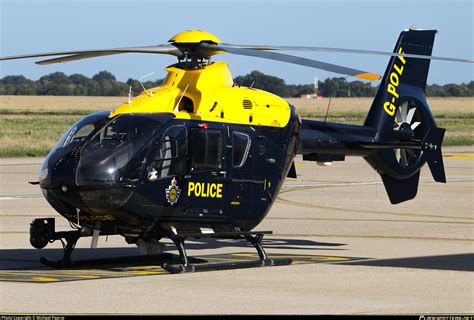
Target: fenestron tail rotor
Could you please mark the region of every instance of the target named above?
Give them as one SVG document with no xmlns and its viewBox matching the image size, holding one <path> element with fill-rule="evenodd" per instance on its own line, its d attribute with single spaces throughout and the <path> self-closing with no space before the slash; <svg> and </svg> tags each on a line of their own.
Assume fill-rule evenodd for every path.
<svg viewBox="0 0 474 320">
<path fill-rule="evenodd" d="M 420 141 L 424 138 L 422 130 L 415 130 L 421 123 L 421 121 L 416 121 L 415 115 L 416 111 L 416 104 L 406 101 L 401 104 L 397 109 L 395 116 L 394 130 L 399 132 L 404 133 L 404 136 L 412 137 Z M 421 151 L 415 149 L 411 149 L 395 148 L 395 156 L 397 160 L 401 166 L 406 167 L 410 166 L 419 156 Z"/>
</svg>

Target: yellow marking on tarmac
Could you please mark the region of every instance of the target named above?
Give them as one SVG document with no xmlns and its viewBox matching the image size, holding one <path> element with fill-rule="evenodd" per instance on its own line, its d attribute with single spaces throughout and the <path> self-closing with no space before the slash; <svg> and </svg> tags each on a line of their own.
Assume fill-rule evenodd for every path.
<svg viewBox="0 0 474 320">
<path fill-rule="evenodd" d="M 214 257 L 206 257 L 205 260 L 222 261 L 230 261 L 228 260 L 235 261 L 250 261 L 247 259 L 241 259 L 225 257 L 218 258 Z M 235 254 L 232 254 L 232 256 L 235 256 Z M 253 255 L 252 258 L 254 257 Z"/>
<path fill-rule="evenodd" d="M 60 281 L 59 279 L 46 277 L 35 277 L 31 278 L 32 281 L 45 282 L 55 282 Z"/>
<path fill-rule="evenodd" d="M 15 282 L 33 282 L 44 283 L 57 282 L 61 281 L 61 280 L 53 278 L 26 278 L 22 280 L 18 280 L 17 278 L 0 278 L 0 281 Z"/>
<path fill-rule="evenodd" d="M 0 281 L 8 281 L 15 282 L 19 282 L 18 279 L 14 278 L 0 278 Z"/>
<path fill-rule="evenodd" d="M 465 159 L 470 159 L 470 160 L 474 159 L 474 155 L 444 155 L 442 156 L 448 158 Z"/>
<path fill-rule="evenodd" d="M 0 272 L 0 281 L 11 282 L 46 283 L 53 283 L 69 281 L 73 281 L 91 279 L 105 279 L 129 277 L 140 276 L 157 275 L 170 274 L 158 266 L 137 266 L 128 268 L 143 269 L 130 271 L 126 266 L 122 272 L 119 268 L 112 272 L 104 272 L 99 269 L 65 270 L 59 270 L 61 272 L 49 273 L 45 270 L 36 269 L 34 270 L 24 270 Z M 291 258 L 294 265 L 304 264 L 332 262 L 354 260 L 361 258 L 345 257 L 317 256 L 307 255 L 271 255 L 270 253 L 269 258 Z M 236 262 L 252 261 L 259 258 L 258 253 L 227 253 L 229 254 L 205 256 L 195 256 L 199 259 L 205 259 L 211 261 L 226 261 L 230 263 Z M 93 274 L 102 273 L 109 273 L 113 276 L 81 275 L 70 274 L 75 272 L 80 273 L 85 272 L 89 272 Z M 207 265 L 212 265 L 212 262 Z M 150 270 L 143 270 L 148 268 Z"/>
<path fill-rule="evenodd" d="M 149 274 L 160 274 L 164 272 L 160 271 L 155 271 L 137 270 L 133 270 L 127 271 L 123 270 L 109 271 L 110 272 L 104 271 L 98 271 L 92 270 L 94 271 L 86 270 L 82 270 L 79 272 L 84 273 L 93 273 L 95 277 L 102 278 L 108 278 L 111 276 L 123 276 L 121 275 L 130 276 L 144 274 L 148 273 Z M 159 269 L 158 265 L 157 267 L 152 268 L 155 269 Z"/>
<path fill-rule="evenodd" d="M 118 269 L 110 271 L 96 270 L 98 269 L 89 270 L 61 270 L 61 272 L 69 273 L 63 276 L 69 276 L 73 277 L 75 275 L 69 275 L 76 273 L 85 273 L 94 274 L 93 277 L 100 277 L 104 276 L 106 277 L 110 275 L 116 276 L 125 275 L 146 275 L 161 274 L 165 273 L 161 267 L 157 265 L 153 266 L 145 266 L 129 267 L 125 267 L 125 269 Z M 147 271 L 151 269 L 153 271 Z M 76 277 L 82 277 L 77 275 Z M 133 269 L 129 271 L 128 269 Z M 134 269 L 139 269 L 137 270 L 132 270 Z M 87 276 L 82 276 L 85 277 Z"/>
<path fill-rule="evenodd" d="M 134 272 L 129 272 L 129 274 L 138 275 L 155 275 L 164 274 L 168 272 L 160 271 L 132 271 Z"/>
<path fill-rule="evenodd" d="M 68 273 L 73 273 L 71 274 L 78 273 L 85 273 L 89 274 L 93 273 L 95 275 L 99 276 L 103 276 L 123 274 L 133 274 L 134 271 L 126 271 L 120 270 L 110 271 L 96 270 L 92 270 L 88 269 L 90 270 L 61 270 L 61 272 Z M 127 267 L 127 269 L 129 268 L 131 267 Z M 155 269 L 158 267 L 154 267 Z"/>
<path fill-rule="evenodd" d="M 157 269 L 161 269 L 161 266 L 157 265 L 153 265 L 151 266 L 127 266 L 126 269 L 135 269 L 144 270 Z"/>
<path fill-rule="evenodd" d="M 126 272 L 118 271 L 116 272 L 111 272 L 107 274 L 83 275 L 59 274 L 45 274 L 29 272 L 1 272 L 0 275 L 24 276 L 27 281 L 49 282 L 56 281 L 64 281 L 64 278 L 84 279 L 98 279 L 111 278 L 107 275 L 124 276 L 151 275 L 158 275 L 168 273 L 164 271 L 134 271 Z M 13 278 L 0 278 L 0 282 L 3 279 L 15 279 Z M 84 272 L 88 272 L 85 269 Z M 51 278 L 55 276 L 57 278 Z"/>
<path fill-rule="evenodd" d="M 349 258 L 342 257 L 324 256 L 313 256 L 295 255 L 291 255 L 283 256 L 285 255 L 280 255 L 273 257 L 270 254 L 269 258 L 281 258 L 288 259 L 286 258 L 295 259 L 308 259 L 314 261 L 345 261 L 352 260 Z M 247 254 L 241 253 L 243 254 L 231 254 L 234 256 L 240 256 L 249 257 L 253 258 L 258 257 L 258 254 L 250 254 L 252 253 Z"/>
<path fill-rule="evenodd" d="M 77 275 L 50 273 L 46 273 L 26 272 L 21 272 L 9 271 L 7 272 L 0 272 L 0 275 L 27 275 L 31 276 L 52 277 L 65 277 L 85 279 L 96 279 L 100 278 L 99 276 L 91 275 Z"/>
</svg>

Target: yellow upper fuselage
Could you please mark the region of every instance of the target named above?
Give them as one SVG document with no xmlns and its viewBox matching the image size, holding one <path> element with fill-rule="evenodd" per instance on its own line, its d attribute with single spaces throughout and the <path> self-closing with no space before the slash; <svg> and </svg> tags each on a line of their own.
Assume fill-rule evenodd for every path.
<svg viewBox="0 0 474 320">
<path fill-rule="evenodd" d="M 232 76 L 225 62 L 216 62 L 207 64 L 201 68 L 188 70 L 179 68 L 177 64 L 166 68 L 168 74 L 163 84 L 159 87 L 148 89 L 144 91 L 130 101 L 119 105 L 109 116 L 113 117 L 125 113 L 172 113 L 179 119 L 187 119 L 230 123 L 237 124 L 283 127 L 287 125 L 290 118 L 291 112 L 288 102 L 273 94 L 260 90 L 251 88 L 234 86 Z M 184 100 L 192 101 L 192 112 L 178 110 L 178 104 Z"/>
</svg>

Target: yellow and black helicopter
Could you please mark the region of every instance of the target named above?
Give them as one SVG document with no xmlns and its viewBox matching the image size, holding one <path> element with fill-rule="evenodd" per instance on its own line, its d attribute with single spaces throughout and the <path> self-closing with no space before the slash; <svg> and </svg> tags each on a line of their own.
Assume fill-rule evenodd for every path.
<svg viewBox="0 0 474 320">
<path fill-rule="evenodd" d="M 170 39 L 169 43 L 157 46 L 49 53 L 4 57 L 0 60 L 53 56 L 59 57 L 36 62 L 43 65 L 124 53 L 168 54 L 178 58 L 178 62 L 166 68 L 168 75 L 160 87 L 148 89 L 113 110 L 90 114 L 76 123 L 60 138 L 43 162 L 38 183 L 50 205 L 76 228 L 72 231 L 55 232 L 54 219 L 35 219 L 30 226 L 30 243 L 38 249 L 53 241 L 60 239 L 64 247 L 64 259 L 55 262 L 42 258 L 44 264 L 55 267 L 71 265 L 71 254 L 79 237 L 92 236 L 95 247 L 99 235 L 123 235 L 128 243 L 136 243 L 147 248 L 163 238 L 171 238 L 181 255 L 178 263 L 163 262 L 163 267 L 170 272 L 186 272 L 209 268 L 213 269 L 286 264 L 292 263 L 290 259 L 269 259 L 262 246 L 262 237 L 271 231 L 252 231 L 267 215 L 286 177 L 296 178 L 294 156 L 302 154 L 303 160 L 321 162 L 343 161 L 346 156 L 362 156 L 381 176 L 390 200 L 394 204 L 414 198 L 417 191 L 421 167 L 427 162 L 435 181 L 446 182 L 441 151 L 441 146 L 445 130 L 437 127 L 427 103 L 424 92 L 431 59 L 473 63 L 469 60 L 431 56 L 436 31 L 411 29 L 401 33 L 393 52 L 385 52 L 335 48 L 239 45 L 225 44 L 212 34 L 196 30 L 179 33 Z M 249 87 L 236 86 L 225 62 L 210 62 L 212 55 L 228 53 L 287 62 L 370 80 L 381 79 L 377 74 L 276 52 L 281 51 L 338 52 L 392 56 L 364 124 L 360 126 L 301 119 L 292 105 L 276 95 Z M 257 248 L 260 259 L 252 262 L 199 265 L 190 263 L 184 247 L 186 238 L 245 238 Z"/>
</svg>

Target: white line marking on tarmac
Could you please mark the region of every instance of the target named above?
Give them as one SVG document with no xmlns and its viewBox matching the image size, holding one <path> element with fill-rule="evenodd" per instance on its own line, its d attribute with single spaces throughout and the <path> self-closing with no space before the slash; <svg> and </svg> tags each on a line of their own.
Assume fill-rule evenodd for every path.
<svg viewBox="0 0 474 320">
<path fill-rule="evenodd" d="M 17 200 L 35 198 L 39 198 L 44 196 L 41 194 L 24 194 L 22 195 L 0 195 L 0 201 L 7 200 Z"/>
<path fill-rule="evenodd" d="M 364 185 L 371 185 L 382 184 L 382 181 L 361 181 L 359 182 L 317 182 L 294 184 L 284 184 L 282 188 L 315 187 L 338 186 Z M 451 179 L 447 179 L 447 182 L 457 182 L 474 181 L 474 178 L 453 178 Z M 421 181 L 421 183 L 430 183 L 434 181 L 427 179 Z"/>
</svg>

